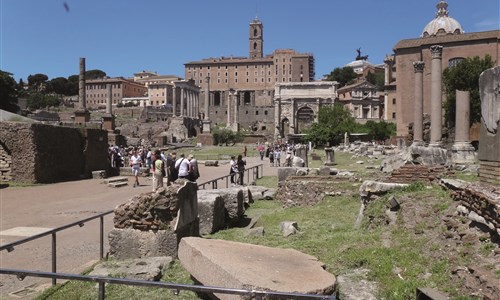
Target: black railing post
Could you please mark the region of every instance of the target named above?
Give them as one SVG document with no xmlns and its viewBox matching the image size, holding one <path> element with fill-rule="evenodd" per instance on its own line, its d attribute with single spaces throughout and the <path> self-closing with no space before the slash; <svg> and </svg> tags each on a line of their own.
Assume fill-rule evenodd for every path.
<svg viewBox="0 0 500 300">
<path fill-rule="evenodd" d="M 56 232 L 52 233 L 52 273 L 56 273 L 57 272 L 56 253 Z M 52 285 L 56 285 L 56 277 L 52 278 Z"/>
<path fill-rule="evenodd" d="M 105 282 L 100 281 L 99 284 L 99 289 L 98 294 L 99 292 L 98 299 L 100 300 L 104 300 L 105 298 Z"/>
<path fill-rule="evenodd" d="M 100 259 L 102 260 L 104 257 L 104 218 L 102 215 L 100 218 Z"/>
</svg>

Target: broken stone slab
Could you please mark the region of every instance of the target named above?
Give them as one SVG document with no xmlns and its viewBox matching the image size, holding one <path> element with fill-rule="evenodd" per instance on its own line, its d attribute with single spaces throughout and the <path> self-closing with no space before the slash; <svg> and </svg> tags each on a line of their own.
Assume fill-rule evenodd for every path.
<svg viewBox="0 0 500 300">
<path fill-rule="evenodd" d="M 230 225 L 236 223 L 243 216 L 245 211 L 244 204 L 244 196 L 243 189 L 239 187 L 235 187 L 231 188 L 212 190 L 204 190 L 199 192 L 206 194 L 212 194 L 220 196 L 224 202 L 225 216 L 225 220 L 226 224 Z"/>
<path fill-rule="evenodd" d="M 115 260 L 104 261 L 96 265 L 93 270 L 89 275 L 93 276 L 126 278 L 138 280 L 159 281 L 163 275 L 163 271 L 169 268 L 173 262 L 173 257 L 167 256 L 165 257 L 148 257 L 135 259 Z"/>
<path fill-rule="evenodd" d="M 209 160 L 205 161 L 205 166 L 217 167 L 219 164 L 218 160 Z"/>
<path fill-rule="evenodd" d="M 298 231 L 298 225 L 296 221 L 283 221 L 281 222 L 280 223 L 280 229 L 283 234 L 284 237 L 288 237 L 289 236 L 297 233 Z"/>
<path fill-rule="evenodd" d="M 225 214 L 225 209 L 224 200 L 220 194 L 207 192 L 209 190 L 198 190 L 198 210 L 199 216 L 200 226 L 199 230 L 202 235 L 214 233 L 217 231 L 226 227 Z"/>
<path fill-rule="evenodd" d="M 179 259 L 183 267 L 200 283 L 207 286 L 215 286 L 253 290 L 266 290 L 271 291 L 310 294 L 332 295 L 336 289 L 336 277 L 323 269 L 323 264 L 314 257 L 292 249 L 282 249 L 222 240 L 188 237 L 182 239 L 179 246 Z M 247 299 L 242 296 L 225 294 L 215 294 L 218 299 Z"/>
<path fill-rule="evenodd" d="M 400 188 L 408 186 L 408 184 L 393 183 L 377 182 L 378 181 L 365 180 L 359 189 L 359 193 L 361 197 L 368 197 L 372 194 L 382 194 L 394 189 Z"/>
<path fill-rule="evenodd" d="M 274 199 L 274 196 L 276 192 L 276 188 L 269 188 L 261 186 L 248 186 L 247 188 L 251 193 L 253 201 L 258 200 L 270 200 Z"/>
<path fill-rule="evenodd" d="M 447 150 L 437 147 L 426 147 L 413 145 L 402 150 L 397 154 L 393 156 L 387 158 L 382 161 L 381 168 L 382 172 L 391 172 L 398 169 L 404 165 L 408 164 L 423 165 L 431 166 L 442 165 L 447 165 Z"/>
<path fill-rule="evenodd" d="M 264 236 L 265 232 L 264 227 L 254 227 L 256 228 L 252 228 L 248 229 L 247 234 L 247 236 L 262 237 Z"/>
<path fill-rule="evenodd" d="M 109 251 L 110 257 L 117 259 L 127 259 L 149 257 L 170 256 L 177 257 L 177 235 L 172 230 L 159 230 L 155 232 L 151 231 L 143 231 L 129 228 L 125 229 L 118 229 L 116 228 L 111 230 L 108 236 L 109 240 Z"/>
<path fill-rule="evenodd" d="M 297 168 L 293 167 L 281 167 L 279 168 L 278 169 L 278 182 L 282 182 L 286 180 L 287 178 L 291 176 L 295 176 L 297 171 Z"/>
</svg>

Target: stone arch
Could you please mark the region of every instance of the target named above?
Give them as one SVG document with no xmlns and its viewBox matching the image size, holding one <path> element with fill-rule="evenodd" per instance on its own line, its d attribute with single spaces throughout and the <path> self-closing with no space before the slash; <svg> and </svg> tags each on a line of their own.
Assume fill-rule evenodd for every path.
<svg viewBox="0 0 500 300">
<path fill-rule="evenodd" d="M 12 156 L 11 151 L 7 146 L 1 139 L 0 141 L 0 181 L 11 181 L 12 179 Z"/>
<path fill-rule="evenodd" d="M 282 119 L 280 124 L 281 128 L 280 126 L 281 131 L 280 134 L 282 137 L 286 137 L 290 132 L 290 124 L 289 119 L 285 117 L 285 118 Z"/>
<path fill-rule="evenodd" d="M 298 133 L 302 133 L 302 131 L 310 127 L 314 121 L 314 115 L 315 115 L 314 111 L 311 107 L 307 106 L 304 106 L 299 109 L 298 109 L 296 114 L 297 122 L 297 131 Z"/>
</svg>

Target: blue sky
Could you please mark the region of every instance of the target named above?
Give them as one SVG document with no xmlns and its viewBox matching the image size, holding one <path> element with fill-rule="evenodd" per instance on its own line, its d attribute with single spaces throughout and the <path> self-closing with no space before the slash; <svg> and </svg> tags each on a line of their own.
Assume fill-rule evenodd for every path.
<svg viewBox="0 0 500 300">
<path fill-rule="evenodd" d="M 131 77 L 136 72 L 143 70 L 155 71 L 163 75 L 172 74 L 184 77 L 184 63 L 210 57 L 231 56 L 248 56 L 248 40 L 249 24 L 257 14 L 264 26 L 264 53 L 269 54 L 277 48 L 289 48 L 314 54 L 316 62 L 316 78 L 327 74 L 336 67 L 340 67 L 355 59 L 356 49 L 360 47 L 363 55 L 369 55 L 369 61 L 376 64 L 382 63 L 386 54 L 391 54 L 393 47 L 399 40 L 418 37 L 427 23 L 435 17 L 437 0 L 251 0 L 65 0 L 0 0 L 0 69 L 14 74 L 14 78 L 26 80 L 29 74 L 42 73 L 48 75 L 49 79 L 79 74 L 79 57 L 86 57 L 86 70 L 99 69 L 111 76 Z M 482 31 L 499 29 L 500 9 L 500 0 L 448 0 L 450 16 L 459 21 L 466 32 Z"/>
</svg>

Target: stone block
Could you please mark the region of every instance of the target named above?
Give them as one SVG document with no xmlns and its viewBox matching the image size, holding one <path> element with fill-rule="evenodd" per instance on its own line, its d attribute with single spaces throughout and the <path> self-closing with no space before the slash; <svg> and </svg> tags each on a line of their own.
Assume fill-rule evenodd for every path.
<svg viewBox="0 0 500 300">
<path fill-rule="evenodd" d="M 298 170 L 294 167 L 282 167 L 278 168 L 278 182 L 282 182 L 286 180 L 288 177 L 297 175 L 296 174 L 296 170 Z"/>
<path fill-rule="evenodd" d="M 224 199 L 219 194 L 215 193 L 207 192 L 207 190 L 198 190 L 198 209 L 200 224 L 200 234 L 210 234 L 222 229 L 226 226 L 225 218 L 225 214 Z"/>
<path fill-rule="evenodd" d="M 100 170 L 96 171 L 92 171 L 92 178 L 95 179 L 103 179 L 107 177 L 106 172 L 105 170 Z"/>
<path fill-rule="evenodd" d="M 218 160 L 209 160 L 205 161 L 205 166 L 217 167 L 219 165 Z"/>
<path fill-rule="evenodd" d="M 129 228 L 125 229 L 115 229 L 117 228 L 111 230 L 108 236 L 109 240 L 109 248 L 110 257 L 118 259 L 126 259 L 147 257 L 168 256 L 177 257 L 177 235 L 172 230 L 144 231 Z"/>
<path fill-rule="evenodd" d="M 245 211 L 244 204 L 244 196 L 243 189 L 238 187 L 223 189 L 211 190 L 204 190 L 199 192 L 205 195 L 210 195 L 210 194 L 221 197 L 224 201 L 225 219 L 226 225 L 231 225 L 239 221 L 239 219 L 243 216 Z"/>
<path fill-rule="evenodd" d="M 289 292 L 307 294 L 331 295 L 335 292 L 336 280 L 335 276 L 323 269 L 323 264 L 314 257 L 292 249 L 282 249 L 222 240 L 188 237 L 181 240 L 179 247 L 179 259 L 183 267 L 198 281 L 206 286 L 218 286 L 222 287 L 252 290 L 264 290 L 280 292 Z M 248 297 L 226 294 L 216 294 L 217 299 L 248 299 Z"/>
<path fill-rule="evenodd" d="M 123 278 L 138 280 L 158 281 L 161 279 L 163 271 L 169 268 L 173 261 L 172 257 L 167 256 L 165 257 L 151 257 L 136 259 L 132 259 L 103 261 L 96 265 L 93 270 L 89 275 L 92 276 Z"/>
</svg>

